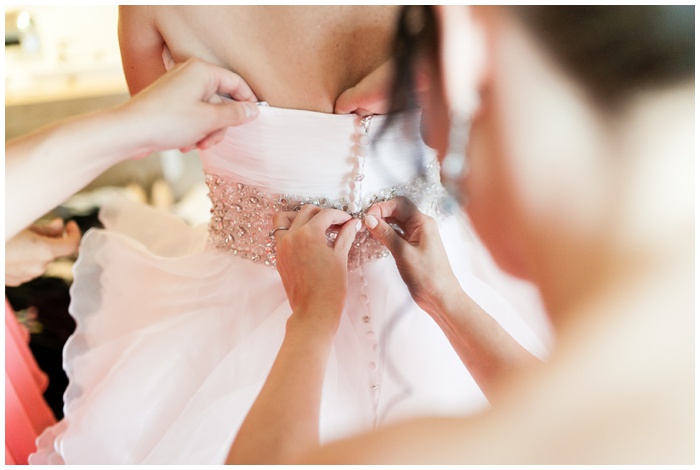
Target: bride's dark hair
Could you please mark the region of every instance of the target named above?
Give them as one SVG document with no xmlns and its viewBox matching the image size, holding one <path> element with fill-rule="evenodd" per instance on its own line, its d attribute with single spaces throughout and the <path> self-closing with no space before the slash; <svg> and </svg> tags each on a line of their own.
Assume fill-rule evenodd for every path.
<svg viewBox="0 0 700 470">
<path fill-rule="evenodd" d="M 520 21 L 532 36 L 568 74 L 579 82 L 587 93 L 602 107 L 613 109 L 640 90 L 670 85 L 694 78 L 695 54 L 694 5 L 678 6 L 526 6 L 504 7 Z M 416 106 L 413 91 L 413 67 L 418 56 L 423 55 L 437 64 L 439 41 L 434 13 L 431 6 L 406 6 L 399 16 L 395 49 L 397 70 L 392 100 L 396 109 Z"/>
</svg>

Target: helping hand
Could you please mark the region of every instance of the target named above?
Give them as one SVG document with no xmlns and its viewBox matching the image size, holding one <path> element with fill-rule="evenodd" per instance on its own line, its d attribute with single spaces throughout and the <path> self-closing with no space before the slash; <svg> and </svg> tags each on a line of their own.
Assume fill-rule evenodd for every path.
<svg viewBox="0 0 700 470">
<path fill-rule="evenodd" d="M 260 113 L 256 103 L 257 99 L 252 90 L 240 76 L 228 70 L 209 64 L 197 59 L 191 59 L 175 66 L 155 82 L 137 94 L 118 109 L 125 115 L 125 119 L 135 120 L 134 132 L 143 133 L 144 147 L 137 152 L 137 156 L 145 156 L 153 152 L 177 148 L 187 152 L 193 148 L 206 149 L 218 143 L 224 138 L 227 127 L 241 125 L 255 118 Z M 223 96 L 230 96 L 233 100 L 228 99 Z"/>
<path fill-rule="evenodd" d="M 48 264 L 58 257 L 70 256 L 77 252 L 81 237 L 80 229 L 74 221 L 70 221 L 64 226 L 61 219 L 56 219 L 47 225 L 34 225 L 22 231 L 6 242 L 5 253 L 5 285 L 15 287 L 42 275 L 46 271 Z"/>
<path fill-rule="evenodd" d="M 347 269 L 348 253 L 357 232 L 362 224 L 345 212 L 333 209 L 324 209 L 311 205 L 305 205 L 299 212 L 280 212 L 274 216 L 273 227 L 288 227 L 288 230 L 276 230 L 274 234 L 277 248 L 277 268 L 286 291 L 291 306 L 295 314 L 313 313 L 322 315 L 328 320 L 332 328 L 337 328 L 344 303 L 347 289 Z M 341 226 L 333 247 L 328 246 L 326 231 L 333 226 Z"/>
<path fill-rule="evenodd" d="M 433 316 L 437 314 L 443 298 L 448 292 L 461 291 L 461 287 L 453 272 L 441 239 L 436 220 L 420 212 L 417 207 L 404 197 L 394 199 L 373 205 L 365 214 L 365 223 L 371 234 L 391 251 L 399 271 L 413 298 L 420 307 Z M 403 236 L 391 227 L 388 222 L 398 225 L 404 233 Z"/>
</svg>

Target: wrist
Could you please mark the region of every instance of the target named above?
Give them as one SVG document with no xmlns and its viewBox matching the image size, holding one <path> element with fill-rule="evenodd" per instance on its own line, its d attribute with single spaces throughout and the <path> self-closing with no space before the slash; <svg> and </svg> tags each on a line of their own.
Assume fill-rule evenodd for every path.
<svg viewBox="0 0 700 470">
<path fill-rule="evenodd" d="M 295 307 L 287 323 L 287 329 L 292 328 L 306 331 L 313 334 L 315 337 L 334 336 L 338 328 L 343 307 L 343 305 L 336 302 L 309 302 Z"/>
<path fill-rule="evenodd" d="M 460 307 L 464 305 L 468 298 L 467 294 L 463 290 L 457 279 L 455 278 L 447 282 L 441 284 L 441 288 L 432 295 L 430 306 L 428 312 L 436 321 L 448 319 L 451 313 L 459 310 Z"/>
<path fill-rule="evenodd" d="M 124 137 L 121 141 L 122 145 L 117 158 L 121 161 L 136 158 L 142 158 L 156 151 L 154 137 L 157 131 L 153 127 L 154 122 L 148 122 L 138 110 L 134 109 L 133 103 L 127 102 L 107 112 L 108 114 L 108 119 L 111 119 L 113 131 Z"/>
</svg>

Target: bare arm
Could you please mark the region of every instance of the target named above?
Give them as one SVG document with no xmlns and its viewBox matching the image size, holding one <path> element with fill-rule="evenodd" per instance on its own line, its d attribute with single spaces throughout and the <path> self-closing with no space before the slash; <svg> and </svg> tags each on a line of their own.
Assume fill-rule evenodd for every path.
<svg viewBox="0 0 700 470">
<path fill-rule="evenodd" d="M 257 116 L 258 110 L 254 104 L 255 96 L 245 82 L 232 72 L 194 59 L 180 65 L 161 79 L 119 107 L 76 117 L 6 143 L 5 151 L 6 197 L 5 235 L 7 240 L 80 189 L 109 167 L 128 158 L 144 156 L 152 152 L 195 145 L 203 149 L 223 139 L 226 127 L 244 123 Z M 252 103 L 242 103 L 223 99 L 220 95 L 230 95 Z"/>
<path fill-rule="evenodd" d="M 135 155 L 142 139 L 133 134 L 139 131 L 131 126 L 128 120 L 123 119 L 118 111 L 111 110 L 84 115 L 17 139 L 6 144 L 6 216 L 5 236 L 7 240 L 90 182 L 104 171 L 124 158 Z M 133 139 L 118 138 L 122 132 L 134 135 Z"/>
<path fill-rule="evenodd" d="M 374 237 L 389 248 L 395 259 L 402 277 L 417 304 L 429 314 L 441 328 L 484 394 L 490 399 L 501 378 L 508 375 L 514 370 L 537 360 L 502 328 L 498 323 L 463 291 L 451 268 L 441 241 L 437 225 L 433 219 L 423 214 L 404 197 L 373 205 L 368 212 L 366 223 Z M 398 222 L 405 234 L 402 238 L 384 219 Z"/>
<path fill-rule="evenodd" d="M 118 35 L 124 72 L 130 93 L 134 95 L 157 79 L 166 72 L 162 56 L 165 43 L 157 28 L 155 17 L 155 10 L 157 6 L 140 5 L 136 6 L 122 6 L 119 9 Z"/>
<path fill-rule="evenodd" d="M 287 323 L 285 338 L 267 380 L 240 429 L 226 463 L 261 464 L 278 464 L 288 462 L 319 446 L 319 418 L 322 387 L 328 358 L 343 308 L 347 286 L 347 254 L 357 231 L 358 222 L 342 211 L 321 209 L 307 204 L 299 213 L 280 213 L 275 218 L 274 227 L 290 227 L 289 231 L 276 231 L 278 261 L 277 265 L 293 312 Z M 343 224 L 333 248 L 327 246 L 325 233 L 329 226 Z"/>
<path fill-rule="evenodd" d="M 287 323 L 285 338 L 268 377 L 262 389 L 241 428 L 228 456 L 227 463 L 236 464 L 282 464 L 300 456 L 304 452 L 319 447 L 319 419 L 322 384 L 335 331 L 319 323 L 315 317 L 327 314 L 332 307 L 324 308 L 319 311 L 302 310 L 294 312 Z"/>
<path fill-rule="evenodd" d="M 499 325 L 497 321 L 485 311 L 465 293 L 458 283 L 445 290 L 443 295 L 436 299 L 432 308 L 426 310 L 441 328 L 464 364 L 488 399 L 493 400 L 494 394 L 503 378 L 508 376 L 514 371 L 538 360 L 524 348 Z"/>
</svg>

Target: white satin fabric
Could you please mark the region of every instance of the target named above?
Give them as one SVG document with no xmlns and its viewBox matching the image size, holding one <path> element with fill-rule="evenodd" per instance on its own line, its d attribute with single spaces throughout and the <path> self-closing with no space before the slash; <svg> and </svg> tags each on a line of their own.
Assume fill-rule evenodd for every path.
<svg viewBox="0 0 700 470">
<path fill-rule="evenodd" d="M 324 196 L 331 199 L 341 197 L 347 193 L 349 175 L 352 171 L 359 127 L 359 117 L 354 115 L 340 115 L 262 106 L 258 118 L 243 126 L 229 128 L 225 140 L 202 155 L 202 162 L 205 172 L 220 175 L 241 183 L 254 186 L 271 193 L 285 193 L 303 196 Z M 435 153 L 422 144 L 419 131 L 420 119 L 418 111 L 397 114 L 391 125 L 384 129 L 388 116 L 373 116 L 368 131 L 370 146 L 365 168 L 365 178 L 362 182 L 365 192 L 373 192 L 409 181 L 421 168 L 435 159 Z"/>
<path fill-rule="evenodd" d="M 191 227 L 170 215 L 127 200 L 115 199 L 103 208 L 100 216 L 106 228 L 85 233 L 75 268 L 70 311 L 79 326 L 64 349 L 64 366 L 70 378 L 63 420 L 43 434 L 30 463 L 104 464 L 222 464 L 240 425 L 262 385 L 281 344 L 290 309 L 276 269 L 214 249 L 208 242 L 207 226 Z M 406 418 L 431 414 L 452 415 L 473 412 L 488 404 L 437 325 L 414 304 L 390 257 L 366 262 L 360 270 L 350 273 L 349 293 L 324 382 L 321 415 L 321 437 L 324 442 Z M 334 198 L 346 195 L 356 117 L 263 107 L 257 121 L 229 130 L 224 142 L 201 155 L 205 171 L 271 192 Z M 455 271 L 464 289 L 531 352 L 544 356 L 547 327 L 535 289 L 500 273 L 462 216 L 450 216 L 441 222 L 441 234 Z M 418 141 L 419 115 L 412 112 L 397 119 L 395 126 L 377 138 L 367 159 L 364 183 L 368 192 L 410 180 L 436 155 Z M 370 136 L 375 138 L 385 118 L 377 117 L 370 126 Z"/>
</svg>

